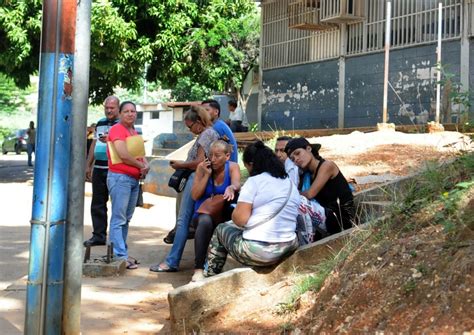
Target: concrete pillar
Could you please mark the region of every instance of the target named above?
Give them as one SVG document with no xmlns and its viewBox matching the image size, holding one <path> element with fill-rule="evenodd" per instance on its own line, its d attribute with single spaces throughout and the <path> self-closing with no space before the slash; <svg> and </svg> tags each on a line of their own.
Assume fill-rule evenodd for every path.
<svg viewBox="0 0 474 335">
<path fill-rule="evenodd" d="M 345 106 L 345 57 L 347 50 L 347 24 L 341 24 L 340 29 L 340 51 L 339 66 L 338 97 L 338 128 L 344 128 Z"/>
</svg>

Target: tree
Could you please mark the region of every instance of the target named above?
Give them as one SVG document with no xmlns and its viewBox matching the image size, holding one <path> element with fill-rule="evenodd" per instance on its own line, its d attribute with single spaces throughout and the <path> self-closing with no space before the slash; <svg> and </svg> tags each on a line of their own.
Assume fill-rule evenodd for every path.
<svg viewBox="0 0 474 335">
<path fill-rule="evenodd" d="M 149 82 L 159 81 L 167 88 L 172 88 L 179 82 L 188 80 L 193 84 L 217 91 L 230 90 L 234 92 L 239 89 L 246 74 L 257 61 L 258 51 L 259 20 L 255 2 L 248 0 L 93 0 L 91 26 L 91 61 L 90 94 L 93 101 L 100 102 L 118 86 L 133 89 L 139 88 L 145 64 L 150 64 L 146 76 Z M 35 72 L 38 68 L 39 45 L 41 22 L 41 1 L 0 0 L 0 71 L 13 79 L 21 88 L 29 85 L 29 75 Z"/>
</svg>

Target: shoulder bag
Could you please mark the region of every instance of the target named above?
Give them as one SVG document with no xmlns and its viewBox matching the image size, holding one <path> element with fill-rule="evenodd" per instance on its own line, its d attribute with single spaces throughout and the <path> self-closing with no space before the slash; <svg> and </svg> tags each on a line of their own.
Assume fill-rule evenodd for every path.
<svg viewBox="0 0 474 335">
<path fill-rule="evenodd" d="M 177 169 L 171 176 L 168 183 L 168 186 L 172 188 L 177 192 L 179 193 L 183 191 L 189 177 L 193 171 L 194 170 L 186 169 Z"/>
</svg>

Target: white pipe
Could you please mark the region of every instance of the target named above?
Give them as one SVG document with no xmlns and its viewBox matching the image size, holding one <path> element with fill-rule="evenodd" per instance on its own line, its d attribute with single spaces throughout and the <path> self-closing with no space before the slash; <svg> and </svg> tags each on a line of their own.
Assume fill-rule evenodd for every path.
<svg viewBox="0 0 474 335">
<path fill-rule="evenodd" d="M 389 57 L 390 47 L 391 25 L 391 1 L 387 1 L 386 21 L 385 44 L 385 48 L 384 81 L 383 104 L 383 120 L 382 118 L 383 123 L 387 123 L 388 96 L 388 91 L 389 69 Z"/>
<path fill-rule="evenodd" d="M 437 56 L 437 66 L 438 70 L 437 74 L 437 78 L 436 101 L 436 115 L 435 119 L 436 123 L 440 124 L 440 111 L 441 89 L 441 83 L 440 85 L 441 77 L 441 51 L 442 29 L 442 3 L 440 0 L 438 7 L 438 33 Z"/>
</svg>

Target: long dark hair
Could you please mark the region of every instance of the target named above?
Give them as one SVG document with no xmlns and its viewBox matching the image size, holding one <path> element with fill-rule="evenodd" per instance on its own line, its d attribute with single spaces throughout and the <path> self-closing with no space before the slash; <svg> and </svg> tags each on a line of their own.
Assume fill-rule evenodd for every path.
<svg viewBox="0 0 474 335">
<path fill-rule="evenodd" d="M 288 176 L 286 172 L 283 164 L 269 147 L 265 146 L 261 140 L 256 142 L 248 145 L 245 149 L 243 155 L 243 159 L 244 163 L 248 164 L 252 164 L 252 169 L 250 175 L 253 176 L 266 172 L 272 176 L 276 178 L 284 179 Z"/>
</svg>

